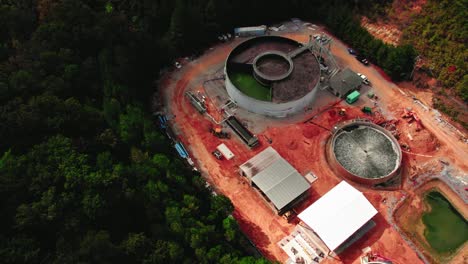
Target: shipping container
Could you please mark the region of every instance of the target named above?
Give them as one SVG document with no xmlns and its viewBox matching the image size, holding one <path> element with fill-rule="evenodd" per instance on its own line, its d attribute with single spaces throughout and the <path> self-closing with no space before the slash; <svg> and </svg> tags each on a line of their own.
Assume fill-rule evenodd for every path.
<svg viewBox="0 0 468 264">
<path fill-rule="evenodd" d="M 353 92 L 349 94 L 346 98 L 346 102 L 349 104 L 351 104 L 355 102 L 359 99 L 360 93 L 357 91 L 353 91 Z"/>
<path fill-rule="evenodd" d="M 234 35 L 242 37 L 257 36 L 262 36 L 266 34 L 267 27 L 264 25 L 260 26 L 248 27 L 243 27 L 235 28 L 234 31 Z"/>
</svg>

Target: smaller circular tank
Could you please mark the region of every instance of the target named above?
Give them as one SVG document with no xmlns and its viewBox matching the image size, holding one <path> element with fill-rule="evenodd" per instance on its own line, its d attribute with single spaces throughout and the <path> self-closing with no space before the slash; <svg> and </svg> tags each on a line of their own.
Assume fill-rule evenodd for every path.
<svg viewBox="0 0 468 264">
<path fill-rule="evenodd" d="M 254 76 L 260 83 L 268 84 L 274 81 L 279 81 L 284 79 L 292 73 L 293 69 L 293 61 L 285 53 L 278 51 L 268 51 L 258 55 L 254 60 L 253 63 Z"/>
<path fill-rule="evenodd" d="M 383 128 L 370 122 L 361 120 L 355 120 L 335 126 L 334 131 L 327 145 L 327 156 L 329 163 L 333 170 L 341 176 L 358 183 L 369 185 L 374 185 L 389 181 L 399 174 L 402 158 L 401 150 L 397 140 L 393 136 L 392 134 Z"/>
</svg>

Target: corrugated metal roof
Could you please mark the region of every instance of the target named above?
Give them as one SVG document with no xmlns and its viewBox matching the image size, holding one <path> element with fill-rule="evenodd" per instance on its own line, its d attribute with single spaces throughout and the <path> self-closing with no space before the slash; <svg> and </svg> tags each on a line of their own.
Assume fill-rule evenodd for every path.
<svg viewBox="0 0 468 264">
<path fill-rule="evenodd" d="M 276 161 L 266 168 L 258 173 L 252 180 L 262 191 L 266 192 L 273 188 L 277 184 L 283 180 L 284 178 L 297 171 L 286 161 L 281 158 L 276 160 Z"/>
<path fill-rule="evenodd" d="M 240 170 L 243 171 L 246 176 L 250 178 L 255 175 L 269 166 L 274 162 L 281 157 L 272 147 L 269 147 L 264 150 L 240 166 Z"/>
<path fill-rule="evenodd" d="M 254 173 L 252 180 L 275 206 L 279 210 L 280 210 L 306 191 L 311 185 L 298 173 L 296 169 L 292 166 L 276 152 L 273 148 L 269 147 L 247 162 L 242 165 L 250 172 Z"/>
<path fill-rule="evenodd" d="M 361 77 L 360 77 L 353 71 L 348 68 L 345 69 L 339 72 L 330 79 L 330 84 L 331 88 L 335 91 L 338 91 L 341 95 L 342 96 L 346 94 L 350 91 L 355 89 L 361 85 L 362 81 Z"/>
<path fill-rule="evenodd" d="M 310 184 L 297 172 L 294 172 L 281 180 L 273 187 L 268 191 L 264 193 L 268 197 L 278 210 L 280 210 L 286 206 L 306 191 L 310 188 Z"/>
</svg>

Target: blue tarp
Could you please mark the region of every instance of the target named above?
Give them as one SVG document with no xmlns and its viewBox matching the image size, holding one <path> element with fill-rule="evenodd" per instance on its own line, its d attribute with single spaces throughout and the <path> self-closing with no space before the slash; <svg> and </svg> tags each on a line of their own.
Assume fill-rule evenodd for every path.
<svg viewBox="0 0 468 264">
<path fill-rule="evenodd" d="M 181 142 L 179 142 L 175 144 L 175 147 L 179 155 L 183 158 L 188 158 L 188 153 L 184 147 Z"/>
<path fill-rule="evenodd" d="M 158 118 L 159 120 L 160 126 L 163 130 L 164 129 L 168 126 L 166 124 L 167 120 L 166 116 L 162 115 L 161 114 Z"/>
</svg>

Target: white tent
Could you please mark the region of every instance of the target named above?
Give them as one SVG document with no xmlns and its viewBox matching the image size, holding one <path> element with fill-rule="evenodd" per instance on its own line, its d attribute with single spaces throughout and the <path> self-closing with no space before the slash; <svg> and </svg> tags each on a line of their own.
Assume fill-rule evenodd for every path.
<svg viewBox="0 0 468 264">
<path fill-rule="evenodd" d="M 377 211 L 362 193 L 343 180 L 322 197 L 297 216 L 318 235 L 332 252 L 337 248 L 372 218 L 377 214 Z"/>
</svg>

